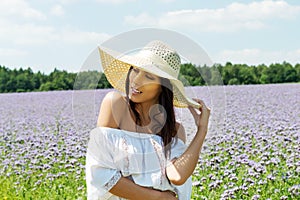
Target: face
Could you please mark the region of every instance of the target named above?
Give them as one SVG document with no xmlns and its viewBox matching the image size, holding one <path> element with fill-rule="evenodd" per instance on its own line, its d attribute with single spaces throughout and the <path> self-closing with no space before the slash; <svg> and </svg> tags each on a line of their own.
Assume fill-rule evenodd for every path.
<svg viewBox="0 0 300 200">
<path fill-rule="evenodd" d="M 129 97 L 133 102 L 138 103 L 148 103 L 153 104 L 158 103 L 158 98 L 161 92 L 161 85 L 160 78 L 157 76 L 137 68 L 133 68 L 131 71 L 129 78 Z"/>
</svg>

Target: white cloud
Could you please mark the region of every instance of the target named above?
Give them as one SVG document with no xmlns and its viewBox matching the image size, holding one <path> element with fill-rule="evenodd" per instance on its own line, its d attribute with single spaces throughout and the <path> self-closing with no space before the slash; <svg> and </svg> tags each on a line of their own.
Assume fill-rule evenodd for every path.
<svg viewBox="0 0 300 200">
<path fill-rule="evenodd" d="M 42 13 L 30 7 L 30 6 L 26 1 L 22 0 L 1 0 L 0 7 L 0 40 L 1 48 L 14 48 L 20 46 L 24 46 L 28 47 L 45 45 L 56 44 L 92 44 L 96 45 L 101 42 L 102 42 L 110 37 L 106 34 L 86 31 L 82 31 L 66 27 L 59 28 L 54 26 L 45 24 L 41 24 L 34 19 L 41 18 L 46 18 Z M 59 16 L 64 15 L 64 9 L 59 3 L 50 8 L 50 13 L 54 15 Z M 24 16 L 26 18 L 30 18 L 30 20 L 23 20 Z M 18 53 L 11 51 L 6 51 L 6 55 L 9 52 Z M 1 52 L 4 54 L 5 50 Z"/>
<path fill-rule="evenodd" d="M 81 57 L 87 54 L 87 51 L 89 51 L 112 36 L 104 33 L 97 33 L 95 32 L 78 30 L 70 27 L 69 28 L 65 27 L 61 29 L 55 28 L 51 26 L 43 26 L 30 23 L 27 24 L 17 24 L 5 26 L 9 28 L 0 29 L 0 55 L 1 65 L 10 66 L 30 66 L 34 71 L 41 70 L 48 73 L 53 70 L 54 66 L 63 66 L 64 68 L 72 71 L 75 67 L 79 67 L 80 63 L 82 62 Z M 4 24 L 0 22 L 0 26 Z M 75 55 L 76 58 L 71 58 Z"/>
<path fill-rule="evenodd" d="M 3 60 L 3 57 L 15 57 L 24 56 L 28 54 L 27 52 L 22 50 L 9 48 L 0 48 L 0 56 Z"/>
<path fill-rule="evenodd" d="M 18 24 L 8 20 L 0 20 L 0 27 L 1 25 L 0 34 L 0 42 L 3 46 L 3 44 L 14 45 L 42 45 L 52 41 L 55 37 L 56 33 L 54 28 L 50 26 L 41 25 L 37 25 L 33 23 L 28 23 Z"/>
<path fill-rule="evenodd" d="M 133 2 L 137 0 L 96 0 L 96 2 L 110 4 L 120 4 L 129 2 Z"/>
<path fill-rule="evenodd" d="M 300 63 L 300 49 L 293 51 L 291 51 L 287 52 L 286 55 L 287 59 L 294 63 Z"/>
<path fill-rule="evenodd" d="M 110 37 L 108 34 L 85 31 L 82 31 L 70 28 L 65 27 L 61 29 L 56 28 L 52 26 L 43 25 L 39 25 L 32 23 L 27 23 L 19 24 L 6 20 L 0 20 L 0 43 L 2 46 L 9 46 L 13 45 L 18 46 L 18 45 L 25 46 L 32 46 L 47 45 L 55 43 L 64 44 L 94 44 L 96 45 L 104 41 Z"/>
<path fill-rule="evenodd" d="M 233 63 L 243 63 L 255 65 L 264 63 L 265 64 L 278 63 L 282 63 L 284 60 L 293 64 L 298 63 L 300 63 L 300 49 L 289 51 L 267 51 L 259 49 L 243 49 L 241 50 L 224 50 L 216 55 L 213 59 L 214 62 L 223 64 L 229 61 Z"/>
<path fill-rule="evenodd" d="M 139 26 L 144 25 L 152 26 L 157 24 L 157 21 L 152 17 L 146 13 L 143 13 L 138 16 L 134 17 L 135 16 L 125 16 L 125 23 L 132 24 Z"/>
<path fill-rule="evenodd" d="M 58 0 L 57 2 L 64 4 L 71 4 L 76 3 L 82 1 L 80 0 Z"/>
<path fill-rule="evenodd" d="M 296 6 L 290 5 L 284 1 L 274 1 L 266 0 L 259 2 L 254 2 L 247 4 L 237 3 L 233 3 L 224 8 L 214 9 L 205 9 L 183 10 L 174 11 L 165 13 L 158 17 L 153 16 L 143 13 L 137 16 L 126 16 L 124 20 L 126 24 L 134 25 L 153 26 L 153 25 L 166 28 L 195 29 L 198 31 L 207 31 L 228 32 L 240 30 L 242 29 L 251 30 L 261 29 L 267 26 L 267 20 L 286 19 L 292 19 L 299 15 L 300 15 L 300 6 Z"/>
<path fill-rule="evenodd" d="M 170 3 L 175 1 L 177 0 L 159 0 L 160 2 L 165 3 Z"/>
<path fill-rule="evenodd" d="M 65 12 L 62 6 L 60 5 L 56 5 L 52 7 L 50 11 L 51 14 L 57 16 L 62 16 L 66 13 Z"/>
<path fill-rule="evenodd" d="M 104 33 L 100 33 L 83 31 L 76 30 L 70 29 L 63 29 L 58 35 L 59 40 L 67 44 L 94 44 L 95 46 L 103 42 L 111 37 L 110 35 Z"/>
<path fill-rule="evenodd" d="M 18 16 L 22 17 L 26 19 L 35 19 L 42 20 L 46 19 L 46 16 L 41 12 L 31 7 L 30 6 L 25 0 L 1 0 L 0 13 L 0 17 L 2 16 L 6 17 L 9 16 L 13 17 Z"/>
</svg>

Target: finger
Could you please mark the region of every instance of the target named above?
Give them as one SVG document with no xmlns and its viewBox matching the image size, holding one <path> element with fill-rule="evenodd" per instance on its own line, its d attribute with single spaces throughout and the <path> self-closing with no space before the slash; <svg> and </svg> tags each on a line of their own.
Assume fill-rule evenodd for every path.
<svg viewBox="0 0 300 200">
<path fill-rule="evenodd" d="M 176 197 L 176 193 L 171 191 L 170 191 L 173 196 Z"/>
<path fill-rule="evenodd" d="M 166 192 L 171 194 L 172 196 L 176 197 L 176 193 L 172 191 L 168 190 Z"/>
<path fill-rule="evenodd" d="M 204 101 L 203 100 L 196 98 L 191 98 L 195 101 L 199 103 Z"/>
<path fill-rule="evenodd" d="M 203 110 L 201 109 L 205 109 L 209 110 L 211 109 L 207 107 L 203 100 L 194 98 L 192 99 L 201 105 L 200 110 L 201 111 Z"/>
<path fill-rule="evenodd" d="M 195 98 L 192 99 L 201 105 L 204 106 L 205 106 L 205 104 L 203 100 Z"/>
<path fill-rule="evenodd" d="M 188 108 L 195 119 L 198 117 L 198 113 L 196 111 L 193 107 L 189 106 Z"/>
</svg>

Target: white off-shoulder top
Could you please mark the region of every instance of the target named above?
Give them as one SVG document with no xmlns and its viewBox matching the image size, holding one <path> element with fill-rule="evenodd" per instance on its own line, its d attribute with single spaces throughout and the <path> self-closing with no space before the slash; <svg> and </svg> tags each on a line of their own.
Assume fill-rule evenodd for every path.
<svg viewBox="0 0 300 200">
<path fill-rule="evenodd" d="M 168 190 L 175 192 L 178 196 L 179 200 L 190 200 L 192 185 L 191 177 L 182 185 L 179 186 L 171 184 L 166 175 L 166 167 L 171 161 L 173 159 L 180 156 L 185 150 L 186 146 L 182 140 L 178 139 L 173 139 L 171 146 L 171 152 L 170 156 L 167 160 L 164 153 L 164 148 L 161 136 L 150 134 L 140 133 L 104 127 L 97 127 L 90 132 L 90 139 L 88 145 L 86 157 L 86 173 L 87 195 L 88 200 L 120 200 L 123 199 L 110 193 L 109 190 L 117 183 L 121 176 L 130 178 L 132 180 L 137 184 L 141 186 L 149 187 L 163 191 Z"/>
</svg>

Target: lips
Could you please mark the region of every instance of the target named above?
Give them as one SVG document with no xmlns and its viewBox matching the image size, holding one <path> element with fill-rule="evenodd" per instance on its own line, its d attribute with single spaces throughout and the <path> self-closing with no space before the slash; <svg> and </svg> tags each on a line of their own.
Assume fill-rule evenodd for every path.
<svg viewBox="0 0 300 200">
<path fill-rule="evenodd" d="M 137 89 L 132 87 L 131 90 L 132 94 L 141 94 L 142 92 L 141 91 Z"/>
</svg>

